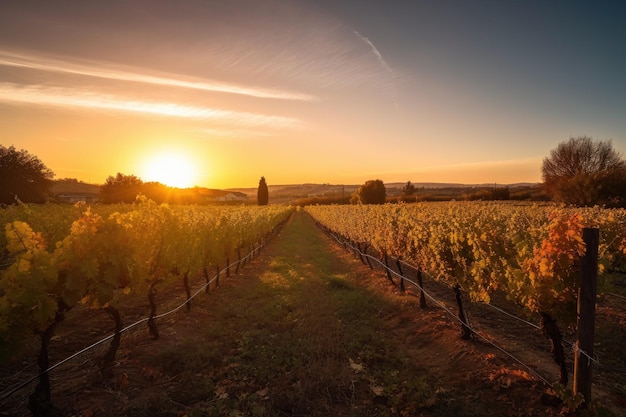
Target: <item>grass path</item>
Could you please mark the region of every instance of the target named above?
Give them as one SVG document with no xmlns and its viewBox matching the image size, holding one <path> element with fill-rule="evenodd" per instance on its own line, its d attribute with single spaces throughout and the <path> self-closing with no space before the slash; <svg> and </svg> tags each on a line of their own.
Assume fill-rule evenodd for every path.
<svg viewBox="0 0 626 417">
<path fill-rule="evenodd" d="M 213 326 L 207 329 L 207 343 L 214 356 L 208 359 L 221 367 L 211 378 L 217 398 L 211 406 L 219 415 L 241 412 L 245 415 L 393 415 L 403 411 L 412 416 L 420 408 L 427 409 L 436 403 L 436 388 L 421 371 L 399 352 L 390 351 L 384 335 L 382 317 L 394 311 L 393 305 L 384 299 L 363 289 L 353 282 L 358 278 L 353 268 L 329 248 L 329 240 L 316 229 L 310 218 L 299 212 L 263 254 L 262 265 L 250 267 L 260 273 L 257 279 L 239 280 L 231 290 L 237 293 L 236 298 L 218 306 L 217 314 L 228 322 L 228 326 Z"/>
<path fill-rule="evenodd" d="M 159 353 L 160 368 L 171 375 L 183 370 L 167 368 L 168 360 L 177 363 L 183 351 L 199 352 L 195 361 L 193 354 L 182 354 L 189 361 L 187 369 L 207 369 L 207 373 L 197 373 L 190 383 L 200 388 L 196 398 L 182 398 L 181 404 L 194 403 L 191 414 L 204 415 L 338 416 L 459 416 L 518 415 L 546 415 L 545 409 L 534 410 L 529 395 L 538 398 L 534 384 L 518 374 L 508 374 L 493 354 L 483 352 L 484 346 L 475 346 L 459 340 L 457 330 L 441 311 L 419 312 L 416 298 L 391 292 L 387 280 L 344 252 L 316 227 L 310 217 L 304 213 L 297 213 L 253 264 L 245 268 L 242 275 L 228 282 L 233 285 L 218 294 L 224 297 L 214 304 L 211 311 L 217 321 L 200 331 L 203 346 L 201 350 L 193 339 L 185 339 L 175 350 Z M 516 398 L 509 398 L 500 388 L 517 384 Z"/>
</svg>

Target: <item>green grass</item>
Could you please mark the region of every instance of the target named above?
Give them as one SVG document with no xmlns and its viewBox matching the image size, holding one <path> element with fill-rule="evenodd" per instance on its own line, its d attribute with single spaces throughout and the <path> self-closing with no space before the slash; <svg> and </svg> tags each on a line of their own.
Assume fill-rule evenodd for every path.
<svg viewBox="0 0 626 417">
<path fill-rule="evenodd" d="M 210 307 L 217 317 L 194 337 L 181 340 L 175 348 L 164 349 L 155 355 L 155 365 L 172 378 L 192 372 L 196 376 L 184 394 L 171 392 L 173 402 L 187 404 L 186 415 L 304 416 L 351 415 L 385 416 L 431 409 L 437 402 L 436 386 L 400 352 L 390 350 L 382 328 L 381 313 L 394 308 L 390 302 L 364 290 L 356 284 L 349 266 L 328 249 L 328 242 L 323 235 L 312 230 L 315 226 L 305 214 L 299 213 L 267 250 L 267 267 L 259 269 L 258 279 L 239 280 L 217 301 L 207 296 Z"/>
</svg>

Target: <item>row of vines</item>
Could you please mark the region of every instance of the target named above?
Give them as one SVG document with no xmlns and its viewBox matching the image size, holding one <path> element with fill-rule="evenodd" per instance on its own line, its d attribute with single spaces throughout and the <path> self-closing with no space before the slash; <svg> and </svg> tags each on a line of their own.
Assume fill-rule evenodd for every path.
<svg viewBox="0 0 626 417">
<path fill-rule="evenodd" d="M 45 371 L 48 367 L 48 346 L 55 329 L 74 306 L 81 305 L 96 309 L 104 309 L 116 323 L 116 334 L 109 352 L 105 355 L 102 369 L 106 372 L 113 362 L 122 324 L 117 306 L 130 296 L 146 297 L 150 307 L 148 325 L 152 337 L 158 339 L 156 289 L 181 281 L 190 300 L 189 276 L 203 276 L 209 284 L 209 270 L 215 268 L 219 272 L 220 265 L 230 265 L 232 260 L 241 260 L 241 251 L 254 250 L 291 212 L 293 208 L 285 206 L 242 207 L 208 207 L 159 205 L 140 196 L 134 204 L 103 206 L 66 205 L 18 206 L 0 210 L 0 222 L 4 227 L 4 233 L 0 233 L 0 360 L 5 360 L 17 353 L 34 334 L 41 336 L 41 348 L 37 363 L 41 372 L 40 381 L 31 399 L 31 408 L 50 402 L 50 385 Z"/>
<path fill-rule="evenodd" d="M 452 202 L 446 203 L 340 206 L 310 206 L 306 209 L 318 223 L 333 233 L 341 236 L 365 254 L 369 249 L 379 253 L 381 261 L 388 265 L 388 257 L 410 264 L 418 269 L 418 282 L 421 287 L 421 272 L 454 289 L 458 299 L 461 290 L 468 294 L 471 300 L 489 303 L 494 294 L 504 295 L 508 300 L 524 308 L 528 315 L 539 314 L 542 330 L 552 341 L 554 358 L 561 368 L 560 384 L 567 384 L 567 373 L 561 345 L 561 336 L 555 318 L 562 323 L 571 324 L 576 320 L 576 304 L 580 278 L 580 260 L 587 249 L 582 237 L 583 227 L 600 229 L 598 272 L 626 273 L 626 209 L 578 208 L 550 205 L 521 205 L 486 202 Z M 463 326 L 463 338 L 470 338 L 468 326 Z"/>
<path fill-rule="evenodd" d="M 599 249 L 599 272 L 614 271 L 626 272 L 626 209 L 579 208 L 475 202 L 455 202 L 408 205 L 310 206 L 306 209 L 317 221 L 353 242 L 369 246 L 380 252 L 416 265 L 433 277 L 453 287 L 458 284 L 475 301 L 489 302 L 491 293 L 500 290 L 507 294 L 508 298 L 526 307 L 532 312 L 545 312 L 564 313 L 557 311 L 574 299 L 578 285 L 577 259 L 585 252 L 585 246 L 581 237 L 583 227 L 599 228 L 601 233 Z"/>
</svg>

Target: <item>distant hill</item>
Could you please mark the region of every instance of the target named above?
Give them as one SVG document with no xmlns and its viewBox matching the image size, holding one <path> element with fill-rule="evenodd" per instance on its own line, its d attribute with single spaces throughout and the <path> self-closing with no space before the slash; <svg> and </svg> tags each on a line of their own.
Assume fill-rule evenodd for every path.
<svg viewBox="0 0 626 417">
<path fill-rule="evenodd" d="M 510 189 L 524 187 L 530 187 L 537 186 L 539 183 L 518 183 L 506 184 L 492 183 L 472 184 L 450 183 L 424 182 L 419 183 L 411 183 L 417 188 L 435 189 L 446 188 L 484 188 L 489 187 L 493 188 L 494 186 L 498 188 L 509 187 Z M 407 182 L 396 182 L 394 183 L 385 183 L 386 188 L 402 188 Z"/>
<path fill-rule="evenodd" d="M 315 184 L 308 183 L 304 184 L 276 185 L 268 185 L 270 197 L 270 202 L 275 203 L 289 202 L 301 199 L 316 197 L 332 197 L 351 196 L 360 186 L 360 184 L 341 185 L 335 184 Z M 423 182 L 421 183 L 411 183 L 417 188 L 419 192 L 431 192 L 436 195 L 456 197 L 460 197 L 465 193 L 469 193 L 485 189 L 503 188 L 508 187 L 512 192 L 516 189 L 535 188 L 540 184 L 532 183 L 496 184 L 471 184 L 449 183 Z M 396 182 L 392 183 L 385 183 L 388 197 L 393 197 L 401 194 L 401 190 L 405 186 L 406 182 Z M 257 187 L 252 188 L 230 188 L 229 191 L 236 191 L 246 194 L 252 199 L 256 198 Z"/>
<path fill-rule="evenodd" d="M 354 193 L 360 185 L 313 184 L 308 183 L 306 184 L 267 185 L 270 197 L 270 203 L 289 203 L 299 199 L 314 197 L 321 197 L 334 196 L 332 197 L 348 196 Z M 229 188 L 228 191 L 237 191 L 248 195 L 250 199 L 256 200 L 257 191 L 257 187 L 251 188 Z"/>
<path fill-rule="evenodd" d="M 74 179 L 63 179 L 59 180 L 55 180 L 51 188 L 51 192 L 55 201 L 75 203 L 81 201 L 92 203 L 97 201 L 100 195 L 100 186 L 98 185 L 85 183 Z"/>
<path fill-rule="evenodd" d="M 462 199 L 471 194 L 486 190 L 502 189 L 508 186 L 512 198 L 517 195 L 527 195 L 533 198 L 540 196 L 540 183 L 484 184 L 473 184 L 422 182 L 420 183 L 411 183 L 416 187 L 419 196 L 426 200 L 439 200 Z M 351 196 L 362 184 L 322 184 L 306 183 L 298 184 L 268 185 L 270 197 L 270 203 L 291 203 L 313 198 L 328 198 L 337 199 Z M 73 179 L 55 180 L 52 189 L 52 194 L 61 200 L 73 202 L 78 201 L 97 201 L 100 190 L 100 185 L 84 183 Z M 204 200 L 213 201 L 243 201 L 247 195 L 248 204 L 256 201 L 257 187 L 229 188 L 223 190 L 200 187 L 195 188 L 180 190 L 182 195 L 192 194 Z M 393 198 L 401 195 L 406 182 L 385 183 L 388 197 Z"/>
<path fill-rule="evenodd" d="M 76 193 L 99 194 L 100 190 L 100 185 L 91 184 L 82 182 L 72 179 L 63 179 L 54 181 L 51 191 L 53 194 Z"/>
<path fill-rule="evenodd" d="M 165 186 L 158 183 L 144 183 L 140 191 L 149 198 L 159 202 L 168 202 L 176 204 L 198 204 L 218 202 L 246 202 L 249 198 L 247 194 L 231 191 L 199 187 L 180 189 Z M 96 202 L 101 198 L 100 194 L 101 186 L 82 182 L 75 179 L 64 179 L 54 181 L 50 191 L 54 201 L 74 203 L 81 201 L 92 203 Z"/>
</svg>

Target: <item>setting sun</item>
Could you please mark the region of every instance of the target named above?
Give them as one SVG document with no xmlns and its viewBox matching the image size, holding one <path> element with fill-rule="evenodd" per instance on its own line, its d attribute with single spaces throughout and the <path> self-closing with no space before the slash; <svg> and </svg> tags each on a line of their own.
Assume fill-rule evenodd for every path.
<svg viewBox="0 0 626 417">
<path fill-rule="evenodd" d="M 153 156 L 144 163 L 141 178 L 146 182 L 158 182 L 168 186 L 180 188 L 186 188 L 193 187 L 196 183 L 198 179 L 198 174 L 197 169 L 192 159 L 182 154 L 176 153 L 164 153 Z"/>
</svg>

